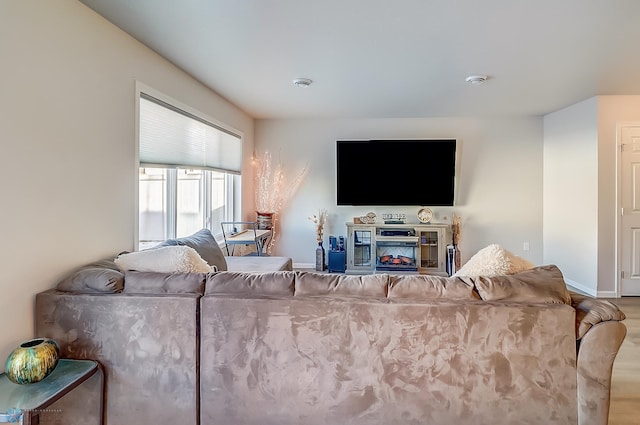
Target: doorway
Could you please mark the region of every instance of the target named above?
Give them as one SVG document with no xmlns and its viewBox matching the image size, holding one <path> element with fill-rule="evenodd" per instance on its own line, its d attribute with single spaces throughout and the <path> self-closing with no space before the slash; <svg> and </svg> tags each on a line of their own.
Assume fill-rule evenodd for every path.
<svg viewBox="0 0 640 425">
<path fill-rule="evenodd" d="M 622 296 L 640 296 L 640 123 L 625 123 L 618 126 L 619 161 L 618 178 L 618 204 L 619 208 L 618 215 L 619 224 L 618 233 L 619 241 L 618 248 L 619 280 L 618 293 Z"/>
</svg>

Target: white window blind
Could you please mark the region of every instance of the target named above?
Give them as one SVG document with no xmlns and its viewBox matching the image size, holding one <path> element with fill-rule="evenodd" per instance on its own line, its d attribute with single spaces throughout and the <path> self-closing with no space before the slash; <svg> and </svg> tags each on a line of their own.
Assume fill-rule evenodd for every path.
<svg viewBox="0 0 640 425">
<path fill-rule="evenodd" d="M 190 168 L 214 170 L 240 174 L 242 165 L 242 141 L 240 137 L 189 113 L 141 92 L 140 105 L 140 162 L 142 166 L 186 167 Z"/>
</svg>

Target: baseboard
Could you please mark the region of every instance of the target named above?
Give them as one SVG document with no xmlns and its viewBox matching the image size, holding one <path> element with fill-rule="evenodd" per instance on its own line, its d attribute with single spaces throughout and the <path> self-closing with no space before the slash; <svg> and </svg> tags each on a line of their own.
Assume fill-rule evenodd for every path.
<svg viewBox="0 0 640 425">
<path fill-rule="evenodd" d="M 579 283 L 565 278 L 565 281 L 570 290 L 575 290 L 573 291 L 581 293 L 594 297 L 598 297 L 598 295 L 597 290 L 593 289 L 594 288 L 589 288 Z"/>
<path fill-rule="evenodd" d="M 597 294 L 597 298 L 617 298 L 617 295 L 615 291 L 598 291 Z"/>
</svg>

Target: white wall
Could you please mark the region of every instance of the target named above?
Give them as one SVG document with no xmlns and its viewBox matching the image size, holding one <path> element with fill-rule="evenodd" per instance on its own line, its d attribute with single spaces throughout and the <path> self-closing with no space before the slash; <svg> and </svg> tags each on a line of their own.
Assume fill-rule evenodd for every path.
<svg viewBox="0 0 640 425">
<path fill-rule="evenodd" d="M 253 120 L 241 111 L 75 0 L 2 0 L 0 4 L 1 56 L 0 101 L 0 192 L 3 198 L 0 213 L 0 234 L 4 238 L 1 259 L 0 298 L 0 359 L 4 359 L 19 342 L 33 337 L 33 294 L 54 286 L 57 280 L 73 267 L 133 248 L 135 215 L 134 196 L 137 179 L 135 159 L 135 83 L 136 79 L 243 132 L 247 148 L 247 165 L 253 148 Z M 249 183 L 245 203 L 253 204 Z"/>
<path fill-rule="evenodd" d="M 617 284 L 616 269 L 616 259 L 617 241 L 616 237 L 617 197 L 617 170 L 616 166 L 617 152 L 617 124 L 628 122 L 640 122 L 640 96 L 598 96 L 598 168 L 599 172 L 598 191 L 598 297 L 615 297 Z"/>
<path fill-rule="evenodd" d="M 617 207 L 617 127 L 619 123 L 640 121 L 640 96 L 597 96 L 555 112 L 544 117 L 544 263 L 556 263 L 563 271 L 565 278 L 572 286 L 598 297 L 616 297 Z"/>
<path fill-rule="evenodd" d="M 461 249 L 463 261 L 488 244 L 495 243 L 538 264 L 542 261 L 542 117 L 497 119 L 451 118 L 303 120 L 257 120 L 255 126 L 256 149 L 260 152 L 267 150 L 280 157 L 290 176 L 307 164 L 309 172 L 301 187 L 282 215 L 279 240 L 274 249 L 274 254 L 291 256 L 297 264 L 313 264 L 315 260 L 315 226 L 307 218 L 321 208 L 327 208 L 330 214 L 325 236 L 346 234 L 345 222 L 373 210 L 379 217 L 386 212 L 398 212 L 407 214 L 408 219 L 417 222 L 416 214 L 419 207 L 356 207 L 336 206 L 335 193 L 335 141 L 340 139 L 399 138 L 458 138 L 459 162 L 456 207 L 434 207 L 434 222 L 445 222 L 454 210 L 463 220 Z M 394 178 L 381 171 L 363 169 L 362 184 L 374 184 L 377 178 Z M 429 167 L 425 166 L 425 180 L 421 182 L 407 182 L 411 185 L 428 184 Z M 530 251 L 523 251 L 524 241 L 529 243 Z"/>
<path fill-rule="evenodd" d="M 592 98 L 543 117 L 544 119 L 544 262 L 557 265 L 563 272 L 565 279 L 573 286 L 592 295 L 597 292 L 598 206 L 597 190 L 598 186 L 598 134 L 597 123 L 598 107 L 596 98 Z"/>
</svg>

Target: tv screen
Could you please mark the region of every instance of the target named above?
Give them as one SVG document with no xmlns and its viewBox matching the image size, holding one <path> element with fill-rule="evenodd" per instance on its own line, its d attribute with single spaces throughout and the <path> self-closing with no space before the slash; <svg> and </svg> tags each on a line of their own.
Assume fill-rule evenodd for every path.
<svg viewBox="0 0 640 425">
<path fill-rule="evenodd" d="M 455 187 L 456 140 L 452 139 L 429 140 L 339 140 L 336 145 L 337 167 L 337 205 L 359 205 L 382 206 L 386 205 L 403 206 L 454 206 Z"/>
</svg>

